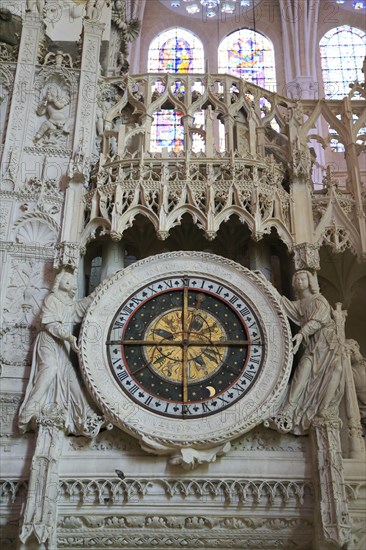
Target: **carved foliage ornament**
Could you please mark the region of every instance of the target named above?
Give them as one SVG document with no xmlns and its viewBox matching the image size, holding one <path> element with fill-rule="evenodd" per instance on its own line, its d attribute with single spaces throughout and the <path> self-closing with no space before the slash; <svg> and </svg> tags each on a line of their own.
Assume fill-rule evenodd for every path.
<svg viewBox="0 0 366 550">
<path fill-rule="evenodd" d="M 207 253 L 179 252 L 159 255 L 139 262 L 116 274 L 102 285 L 87 313 L 81 331 L 80 356 L 84 378 L 95 400 L 111 422 L 136 437 L 144 449 L 159 454 L 170 454 L 174 463 L 195 465 L 204 461 L 211 461 L 230 448 L 224 444 L 248 431 L 268 417 L 285 390 L 292 363 L 289 347 L 291 333 L 285 316 L 270 286 L 252 272 L 228 260 Z"/>
</svg>

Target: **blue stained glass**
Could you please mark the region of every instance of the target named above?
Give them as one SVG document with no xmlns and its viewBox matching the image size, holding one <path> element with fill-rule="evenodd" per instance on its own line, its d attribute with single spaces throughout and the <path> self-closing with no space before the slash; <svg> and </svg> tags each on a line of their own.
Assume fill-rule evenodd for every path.
<svg viewBox="0 0 366 550">
<path fill-rule="evenodd" d="M 162 46 L 159 52 L 159 72 L 189 73 L 192 66 L 193 60 L 193 53 L 188 42 L 180 38 L 175 37 L 166 41 Z"/>
<path fill-rule="evenodd" d="M 202 73 L 204 70 L 204 55 L 203 46 L 200 40 L 192 33 L 177 27 L 159 34 L 152 42 L 149 49 L 148 62 L 148 71 L 155 72 L 189 73 L 193 72 Z"/>
<path fill-rule="evenodd" d="M 154 113 L 154 123 L 152 126 L 152 138 L 156 146 L 155 150 L 159 150 L 163 147 L 167 147 L 168 149 L 177 151 L 182 150 L 184 141 L 184 134 L 183 127 L 181 124 L 181 118 L 182 114 L 169 109 Z"/>
<path fill-rule="evenodd" d="M 242 29 L 227 36 L 221 43 L 218 54 L 218 64 L 220 73 L 227 73 L 247 80 L 260 86 L 274 91 L 276 87 L 275 69 L 274 52 L 272 43 L 260 33 L 247 29 Z"/>
<path fill-rule="evenodd" d="M 183 29 L 177 27 L 159 34 L 151 43 L 148 56 L 148 70 L 152 72 L 177 73 L 183 74 L 188 73 L 202 73 L 204 69 L 204 51 L 201 41 L 193 34 Z M 184 149 L 184 129 L 181 123 L 182 114 L 172 109 L 162 109 L 154 113 L 154 118 L 151 128 L 151 135 L 150 148 L 151 152 L 161 152 L 163 147 L 170 151 L 179 152 Z M 185 86 L 177 80 L 171 87 L 173 95 L 185 94 Z M 202 150 L 202 144 L 199 136 L 194 134 L 192 138 L 192 151 Z M 204 118 L 202 114 L 195 113 L 195 118 L 202 127 L 204 123 Z M 157 82 L 153 89 L 161 93 L 163 89 L 162 83 Z"/>
<path fill-rule="evenodd" d="M 184 129 L 181 122 L 182 114 L 172 109 L 163 109 L 154 113 L 153 118 L 153 122 L 151 128 L 151 134 L 150 151 L 154 153 L 162 151 L 162 148 L 167 148 L 168 151 L 180 152 L 184 150 Z M 194 122 L 192 130 L 192 152 L 204 151 L 204 144 L 199 134 L 194 133 L 193 127 L 203 128 L 205 123 L 204 113 L 201 111 L 195 113 L 194 118 Z"/>
<path fill-rule="evenodd" d="M 347 25 L 343 25 L 332 29 L 325 34 L 319 43 L 325 96 L 328 99 L 341 99 L 349 93 L 349 85 L 356 80 L 363 81 L 362 69 L 363 61 L 366 51 L 366 33 L 358 28 L 351 27 Z"/>
<path fill-rule="evenodd" d="M 358 11 L 358 10 L 362 10 L 366 8 L 366 2 L 362 0 L 363 1 L 354 1 L 352 5 L 353 5 L 354 9 Z"/>
</svg>

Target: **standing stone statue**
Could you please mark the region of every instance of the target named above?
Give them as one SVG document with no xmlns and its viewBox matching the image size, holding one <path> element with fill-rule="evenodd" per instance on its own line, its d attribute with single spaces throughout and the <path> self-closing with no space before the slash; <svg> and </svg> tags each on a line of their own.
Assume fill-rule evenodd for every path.
<svg viewBox="0 0 366 550">
<path fill-rule="evenodd" d="M 22 519 L 21 531 L 19 537 L 22 543 L 32 544 L 35 538 L 38 543 L 37 548 L 57 548 L 57 493 L 59 485 L 59 466 L 65 435 L 71 434 L 95 437 L 104 423 L 104 419 L 96 413 L 88 402 L 72 360 L 72 351 L 78 352 L 77 340 L 73 333 L 73 324 L 81 320 L 92 300 L 92 296 L 75 301 L 76 288 L 74 275 L 64 270 L 56 277 L 53 289 L 44 302 L 41 313 L 41 329 L 35 342 L 31 373 L 25 397 L 19 413 L 19 425 L 22 430 L 33 429 L 37 430 L 36 444 L 30 468 L 27 496 Z"/>
<path fill-rule="evenodd" d="M 30 428 L 35 429 L 40 418 L 46 415 L 51 416 L 56 413 L 63 420 L 65 432 L 80 435 L 96 435 L 103 423 L 103 419 L 93 410 L 83 390 L 75 368 L 71 359 L 71 350 L 78 352 L 77 341 L 72 331 L 75 322 L 80 322 L 92 300 L 92 296 L 76 301 L 74 300 L 76 288 L 74 275 L 66 271 L 62 271 L 56 278 L 53 289 L 44 302 L 41 313 L 41 329 L 35 341 L 31 373 L 24 401 L 20 409 L 19 420 L 20 428 L 24 431 Z"/>
<path fill-rule="evenodd" d="M 358 405 L 361 419 L 361 423 L 364 435 L 366 435 L 366 359 L 362 356 L 358 342 L 352 339 L 348 339 L 346 343 L 349 351 L 353 377 L 357 398 Z"/>
<path fill-rule="evenodd" d="M 277 429 L 285 433 L 290 431 L 300 435 L 307 433 L 315 417 L 334 417 L 338 412 L 338 407 L 344 391 L 344 371 L 342 361 L 342 348 L 336 332 L 336 327 L 331 314 L 331 307 L 325 298 L 320 294 L 317 281 L 309 271 L 304 270 L 296 272 L 293 278 L 293 285 L 297 299 L 293 302 L 282 296 L 282 304 L 289 318 L 295 323 L 300 326 L 300 330 L 293 339 L 293 353 L 296 354 L 301 344 L 305 347 L 291 382 L 288 394 L 283 406 L 274 420 Z"/>
</svg>

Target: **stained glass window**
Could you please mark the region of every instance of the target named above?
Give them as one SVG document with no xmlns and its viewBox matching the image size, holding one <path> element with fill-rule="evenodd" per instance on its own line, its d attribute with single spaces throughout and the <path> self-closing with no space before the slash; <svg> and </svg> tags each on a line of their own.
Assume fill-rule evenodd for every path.
<svg viewBox="0 0 366 550">
<path fill-rule="evenodd" d="M 320 46 L 321 62 L 324 86 L 325 98 L 340 99 L 349 93 L 349 85 L 356 80 L 363 81 L 362 69 L 363 61 L 365 55 L 366 45 L 365 41 L 366 37 L 366 33 L 358 28 L 351 27 L 347 25 L 343 25 L 332 29 L 326 33 L 320 41 Z"/>
<path fill-rule="evenodd" d="M 161 152 L 163 147 L 167 148 L 168 152 L 172 151 L 178 153 L 184 150 L 184 128 L 181 121 L 182 114 L 172 109 L 163 109 L 154 113 L 153 118 L 153 122 L 151 128 L 151 141 L 150 148 L 151 152 Z M 204 143 L 200 136 L 192 130 L 192 152 L 204 151 Z M 202 111 L 195 113 L 193 126 L 199 128 L 204 126 L 204 113 Z"/>
<path fill-rule="evenodd" d="M 158 112 L 154 113 L 154 118 L 151 130 L 152 152 L 160 151 L 164 147 L 177 152 L 183 149 L 184 137 L 184 130 L 181 121 L 182 114 L 170 109 L 165 109 Z"/>
<path fill-rule="evenodd" d="M 202 73 L 204 70 L 204 55 L 203 46 L 200 40 L 192 33 L 177 27 L 176 28 L 166 31 L 158 35 L 152 42 L 149 49 L 148 62 L 148 71 L 154 72 L 191 73 Z"/>
<path fill-rule="evenodd" d="M 218 53 L 218 69 L 220 73 L 227 73 L 247 80 L 271 91 L 275 91 L 276 87 L 275 68 L 274 51 L 272 43 L 264 36 L 260 33 L 249 29 L 241 29 L 229 35 L 221 42 Z"/>
<path fill-rule="evenodd" d="M 148 63 L 148 71 L 153 72 L 190 73 L 202 73 L 204 69 L 204 54 L 202 42 L 193 34 L 183 29 L 177 27 L 160 34 L 153 40 L 149 48 Z M 151 141 L 150 148 L 152 152 L 161 152 L 163 147 L 177 153 L 184 150 L 184 129 L 181 123 L 182 114 L 172 109 L 163 109 L 155 112 L 151 130 Z M 183 83 L 176 81 L 172 87 L 172 93 L 178 97 L 185 94 L 185 89 Z M 197 152 L 203 149 L 202 141 L 196 133 L 192 135 L 192 150 Z M 202 113 L 196 113 L 193 124 L 201 127 L 204 123 L 204 117 Z M 162 83 L 156 82 L 153 87 L 152 93 L 156 92 L 157 98 L 164 90 Z"/>
<path fill-rule="evenodd" d="M 330 143 L 330 147 L 332 151 L 337 152 L 344 152 L 345 148 L 344 144 L 340 141 L 339 142 L 339 137 L 337 132 L 334 128 L 329 128 L 329 133 L 331 138 Z M 360 145 L 364 145 L 366 141 L 366 126 L 359 129 L 356 140 L 356 143 Z M 357 123 L 358 117 L 355 113 L 352 116 L 353 120 L 353 124 Z M 341 119 L 341 115 L 335 115 L 340 121 Z"/>
</svg>

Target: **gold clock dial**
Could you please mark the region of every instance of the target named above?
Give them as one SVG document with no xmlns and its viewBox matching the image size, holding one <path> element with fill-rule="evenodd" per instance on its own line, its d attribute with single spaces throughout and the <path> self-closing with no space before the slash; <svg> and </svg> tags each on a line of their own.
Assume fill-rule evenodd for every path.
<svg viewBox="0 0 366 550">
<path fill-rule="evenodd" d="M 261 331 L 254 313 L 246 302 L 229 287 L 202 277 L 173 277 L 157 281 L 140 289 L 126 302 L 122 305 L 112 325 L 108 343 L 110 362 L 119 384 L 128 395 L 146 408 L 167 416 L 202 416 L 227 407 L 242 397 L 258 376 L 263 358 Z"/>
<path fill-rule="evenodd" d="M 145 354 L 153 370 L 162 377 L 172 382 L 180 382 L 183 378 L 183 370 L 187 369 L 187 384 L 195 383 L 210 377 L 217 371 L 225 358 L 226 352 L 225 347 L 216 345 L 227 339 L 226 332 L 217 318 L 209 312 L 199 309 L 200 302 L 206 297 L 202 294 L 197 296 L 197 303 L 195 308 L 188 308 L 185 320 L 182 310 L 177 308 L 161 314 L 148 328 L 146 332 L 146 339 L 155 344 L 146 346 Z M 184 350 L 187 346 L 186 365 L 184 364 L 185 356 Z"/>
</svg>

